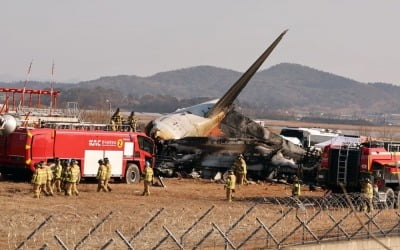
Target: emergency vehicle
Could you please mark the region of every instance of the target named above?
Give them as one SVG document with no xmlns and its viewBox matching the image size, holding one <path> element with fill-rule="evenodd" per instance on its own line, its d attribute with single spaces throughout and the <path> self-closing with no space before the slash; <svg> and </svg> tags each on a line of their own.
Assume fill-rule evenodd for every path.
<svg viewBox="0 0 400 250">
<path fill-rule="evenodd" d="M 323 186 L 334 191 L 341 192 L 340 183 L 342 183 L 348 192 L 360 192 L 361 188 L 361 182 L 368 177 L 378 190 L 375 194 L 379 196 L 379 201 L 384 202 L 390 207 L 392 206 L 399 207 L 400 203 L 400 190 L 399 186 L 400 180 L 400 155 L 398 143 L 372 141 L 368 141 L 363 143 L 353 143 L 338 145 L 329 145 L 324 148 L 322 156 L 321 163 L 318 175 L 318 182 Z"/>
<path fill-rule="evenodd" d="M 331 139 L 339 136 L 341 132 L 328 129 L 312 128 L 287 127 L 281 129 L 280 136 L 285 139 L 290 141 L 295 144 L 305 148 L 309 148 L 319 143 L 327 141 Z"/>
<path fill-rule="evenodd" d="M 12 134 L 0 136 L 0 172 L 5 175 L 11 174 L 18 177 L 34 171 L 34 164 L 42 161 L 46 162 L 57 157 L 61 160 L 77 160 L 81 169 L 81 175 L 83 178 L 96 176 L 98 168 L 98 160 L 107 157 L 112 165 L 112 178 L 124 180 L 129 184 L 138 182 L 141 174 L 145 167 L 145 162 L 148 161 L 154 164 L 154 141 L 143 132 L 111 131 L 106 131 L 107 127 L 80 124 L 68 125 L 58 125 L 53 127 L 31 128 L 23 127 L 17 128 Z"/>
</svg>

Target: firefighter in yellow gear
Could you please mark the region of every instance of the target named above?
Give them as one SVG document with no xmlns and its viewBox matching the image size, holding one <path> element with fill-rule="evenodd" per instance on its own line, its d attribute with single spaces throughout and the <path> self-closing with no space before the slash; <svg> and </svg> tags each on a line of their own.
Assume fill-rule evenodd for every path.
<svg viewBox="0 0 400 250">
<path fill-rule="evenodd" d="M 66 196 L 70 196 L 72 193 L 72 184 L 70 178 L 71 180 L 72 170 L 72 162 L 69 162 L 66 168 L 65 169 L 64 176 L 64 180 L 65 186 L 64 184 L 65 194 Z"/>
<path fill-rule="evenodd" d="M 137 131 L 138 119 L 135 115 L 135 113 L 136 112 L 132 111 L 128 118 L 129 130 L 131 132 L 135 132 Z"/>
<path fill-rule="evenodd" d="M 112 167 L 108 158 L 104 158 L 104 165 L 106 166 L 107 174 L 106 172 L 106 177 L 104 185 L 106 190 L 110 192 L 112 191 L 112 189 L 109 183 L 110 183 L 111 178 L 112 174 Z"/>
<path fill-rule="evenodd" d="M 79 182 L 80 178 L 80 168 L 77 161 L 72 159 L 69 170 L 67 170 L 67 180 L 66 178 L 67 185 L 66 190 L 67 188 L 66 195 L 69 196 L 74 195 L 78 196 L 79 194 L 78 190 L 77 189 L 77 183 Z"/>
<path fill-rule="evenodd" d="M 53 191 L 55 188 L 55 191 L 60 192 L 61 192 L 61 188 L 62 168 L 60 161 L 58 158 L 55 158 L 54 161 L 53 170 L 52 168 L 53 174 Z"/>
<path fill-rule="evenodd" d="M 45 193 L 45 194 L 49 196 L 53 196 L 53 190 L 52 186 L 53 178 L 53 172 L 50 165 L 49 164 L 51 163 L 45 163 L 43 162 L 42 164 L 43 168 L 46 173 Z"/>
<path fill-rule="evenodd" d="M 119 108 L 118 107 L 116 111 L 112 116 L 110 121 L 112 128 L 113 131 L 119 131 L 122 127 L 123 119 Z"/>
<path fill-rule="evenodd" d="M 361 191 L 361 204 L 360 211 L 367 211 L 368 213 L 374 210 L 373 205 L 373 201 L 372 203 L 373 197 L 373 187 L 369 178 L 367 178 L 360 184 L 362 184 Z"/>
<path fill-rule="evenodd" d="M 301 185 L 299 180 L 297 176 L 294 176 L 293 180 L 292 191 L 292 196 L 295 197 L 299 196 L 301 193 Z"/>
<path fill-rule="evenodd" d="M 42 190 L 42 183 L 45 179 L 46 175 L 46 173 L 42 168 L 39 162 L 34 165 L 35 169 L 35 172 L 33 173 L 31 182 L 33 185 L 34 198 L 40 198 L 40 194 Z"/>
<path fill-rule="evenodd" d="M 229 170 L 225 186 L 224 185 L 224 189 L 226 189 L 226 197 L 229 202 L 233 201 L 232 200 L 232 193 L 235 192 L 236 176 L 234 174 L 233 170 Z"/>
<path fill-rule="evenodd" d="M 98 184 L 97 191 L 98 192 L 102 190 L 105 192 L 107 192 L 107 190 L 105 184 L 107 176 L 107 168 L 104 164 L 103 160 L 101 159 L 98 161 L 99 165 L 99 166 L 96 178 L 98 180 Z"/>
<path fill-rule="evenodd" d="M 151 184 L 153 180 L 154 173 L 151 165 L 150 162 L 146 161 L 146 166 L 143 172 L 143 174 L 142 176 L 144 180 L 144 190 L 142 195 L 145 196 L 149 196 L 150 194 L 149 187 Z"/>
<path fill-rule="evenodd" d="M 234 170 L 238 186 L 239 185 L 247 184 L 247 165 L 242 154 L 239 154 L 234 163 Z"/>
</svg>

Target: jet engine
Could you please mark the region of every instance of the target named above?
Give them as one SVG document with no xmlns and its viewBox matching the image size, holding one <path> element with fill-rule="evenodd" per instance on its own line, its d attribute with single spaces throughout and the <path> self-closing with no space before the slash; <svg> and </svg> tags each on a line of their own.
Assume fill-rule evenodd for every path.
<svg viewBox="0 0 400 250">
<path fill-rule="evenodd" d="M 0 135 L 6 135 L 10 134 L 15 131 L 19 123 L 15 117 L 11 115 L 1 115 L 0 118 Z"/>
</svg>

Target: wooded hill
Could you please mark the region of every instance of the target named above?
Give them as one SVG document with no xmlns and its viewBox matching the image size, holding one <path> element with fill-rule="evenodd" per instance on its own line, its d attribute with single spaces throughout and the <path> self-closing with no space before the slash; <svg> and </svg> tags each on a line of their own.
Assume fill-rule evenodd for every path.
<svg viewBox="0 0 400 250">
<path fill-rule="evenodd" d="M 257 73 L 238 98 L 240 107 L 251 110 L 251 115 L 258 116 L 270 113 L 307 112 L 344 113 L 348 114 L 357 113 L 397 113 L 400 106 L 400 87 L 392 84 L 384 83 L 362 83 L 340 76 L 297 64 L 282 63 L 261 71 Z M 62 91 L 58 102 L 62 106 L 68 101 L 77 101 L 81 108 L 93 109 L 94 108 L 108 110 L 109 104 L 105 100 L 111 100 L 112 106 L 121 108 L 128 111 L 134 110 L 144 112 L 170 112 L 182 107 L 196 104 L 202 101 L 221 97 L 243 73 L 230 70 L 208 66 L 199 66 L 160 73 L 147 77 L 131 76 L 125 75 L 102 77 L 98 79 L 75 84 L 61 83 L 55 83 L 56 89 Z M 28 82 L 28 88 L 41 89 L 49 89 L 50 83 Z M 5 87 L 23 87 L 23 82 L 17 83 L 1 83 Z"/>
</svg>

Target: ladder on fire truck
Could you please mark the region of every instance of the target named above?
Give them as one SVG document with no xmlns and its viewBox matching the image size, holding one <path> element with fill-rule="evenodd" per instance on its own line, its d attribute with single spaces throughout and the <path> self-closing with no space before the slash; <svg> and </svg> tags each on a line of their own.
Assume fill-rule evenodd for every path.
<svg viewBox="0 0 400 250">
<path fill-rule="evenodd" d="M 338 154 L 338 158 L 337 175 L 337 180 L 336 178 L 337 183 L 335 184 L 339 185 L 341 183 L 346 186 L 347 184 L 347 175 L 348 161 L 350 145 L 348 144 L 344 144 L 340 146 Z"/>
<path fill-rule="evenodd" d="M 338 153 L 337 169 L 337 173 L 336 184 L 338 185 L 341 183 L 346 186 L 347 184 L 347 177 L 348 169 L 349 157 L 350 151 L 358 150 L 360 146 L 360 144 L 356 142 L 344 142 L 340 147 Z"/>
<path fill-rule="evenodd" d="M 113 124 L 102 124 L 86 122 L 77 122 L 73 123 L 65 122 L 49 122 L 43 121 L 40 125 L 41 128 L 63 129 L 81 130 L 90 131 L 112 131 L 129 132 L 133 132 L 130 126 L 128 125 L 123 125 L 119 126 L 117 130 L 113 128 Z"/>
</svg>

